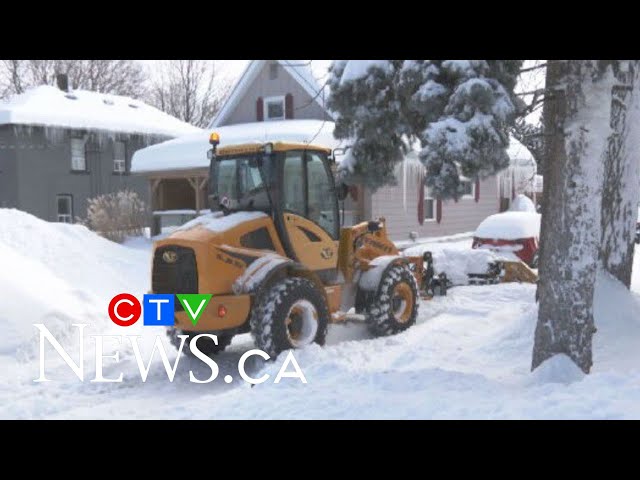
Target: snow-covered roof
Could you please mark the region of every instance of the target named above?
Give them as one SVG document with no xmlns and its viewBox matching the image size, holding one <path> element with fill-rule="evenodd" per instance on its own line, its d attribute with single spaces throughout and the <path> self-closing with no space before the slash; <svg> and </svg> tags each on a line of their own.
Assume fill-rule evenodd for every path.
<svg viewBox="0 0 640 480">
<path fill-rule="evenodd" d="M 0 124 L 16 124 L 102 130 L 121 132 L 160 135 L 175 137 L 195 132 L 202 131 L 195 127 L 140 101 L 128 97 L 81 90 L 66 92 L 52 86 L 43 85 L 32 88 L 21 94 L 15 95 L 0 103 Z"/>
<path fill-rule="evenodd" d="M 214 128 L 224 123 L 246 93 L 264 66 L 270 60 L 252 60 L 245 69 L 222 107 L 209 124 L 209 128 Z M 313 75 L 311 68 L 308 61 L 298 60 L 276 60 L 301 86 L 314 100 L 320 107 L 324 108 L 322 96 L 319 93 L 321 89 Z"/>
<path fill-rule="evenodd" d="M 339 146 L 339 141 L 333 137 L 334 123 L 329 121 L 315 120 L 285 120 L 281 121 L 258 122 L 225 126 L 214 129 L 220 136 L 220 146 L 257 142 L 282 141 L 309 143 L 313 140 L 313 144 L 334 148 Z M 210 149 L 209 140 L 210 130 L 189 135 L 171 140 L 136 151 L 133 156 L 131 172 L 147 172 L 173 170 L 185 170 L 208 167 L 207 150 Z"/>
<path fill-rule="evenodd" d="M 480 238 L 493 239 L 513 240 L 534 237 L 539 237 L 541 215 L 537 213 L 517 211 L 509 211 L 492 215 L 483 220 L 476 230 L 474 236 Z"/>
</svg>

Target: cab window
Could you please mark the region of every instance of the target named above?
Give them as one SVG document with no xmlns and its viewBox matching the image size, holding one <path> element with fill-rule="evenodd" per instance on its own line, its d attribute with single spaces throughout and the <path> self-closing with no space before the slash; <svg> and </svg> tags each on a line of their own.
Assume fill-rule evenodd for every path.
<svg viewBox="0 0 640 480">
<path fill-rule="evenodd" d="M 308 152 L 307 169 L 308 201 L 308 218 L 319 225 L 335 238 L 337 230 L 337 222 L 335 204 L 335 194 L 333 190 L 333 185 L 329 177 L 330 173 L 326 167 L 322 157 L 318 154 L 314 152 Z"/>
<path fill-rule="evenodd" d="M 304 188 L 304 168 L 303 161 L 304 157 L 302 152 L 296 151 L 290 151 L 285 153 L 282 191 L 283 195 L 283 206 L 285 211 L 289 211 L 298 214 L 302 216 L 306 216 Z"/>
</svg>

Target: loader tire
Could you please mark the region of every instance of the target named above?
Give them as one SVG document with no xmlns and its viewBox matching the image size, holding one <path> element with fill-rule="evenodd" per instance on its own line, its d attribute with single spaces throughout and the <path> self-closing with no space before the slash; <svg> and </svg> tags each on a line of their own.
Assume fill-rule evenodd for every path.
<svg viewBox="0 0 640 480">
<path fill-rule="evenodd" d="M 252 336 L 257 347 L 267 353 L 274 359 L 280 352 L 289 349 L 302 348 L 312 343 L 323 345 L 326 337 L 329 314 L 326 302 L 322 294 L 312 282 L 303 278 L 293 277 L 282 280 L 268 288 L 257 300 L 252 312 L 250 322 Z"/>
<path fill-rule="evenodd" d="M 208 356 L 212 356 L 221 353 L 232 341 L 233 335 L 225 335 L 217 334 L 218 345 L 215 344 L 212 339 L 204 337 L 198 340 L 198 347 L 201 352 Z M 169 338 L 170 342 L 176 349 L 180 349 L 181 340 L 177 335 L 188 335 L 189 337 L 185 342 L 182 352 L 188 356 L 193 357 L 194 355 L 190 348 L 190 344 L 193 338 L 199 334 L 204 332 L 189 332 L 170 327 L 167 330 L 167 335 Z"/>
<path fill-rule="evenodd" d="M 368 327 L 372 334 L 376 336 L 389 336 L 403 331 L 415 324 L 418 311 L 418 287 L 414 276 L 406 265 L 394 265 L 384 274 L 377 291 L 367 306 L 365 316 Z"/>
</svg>

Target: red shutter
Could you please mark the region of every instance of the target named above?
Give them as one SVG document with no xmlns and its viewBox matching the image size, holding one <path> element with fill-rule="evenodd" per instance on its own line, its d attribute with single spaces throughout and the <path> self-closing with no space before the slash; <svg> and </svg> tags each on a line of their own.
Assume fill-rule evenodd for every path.
<svg viewBox="0 0 640 480">
<path fill-rule="evenodd" d="M 260 97 L 257 99 L 256 106 L 256 120 L 259 122 L 264 121 L 264 108 L 263 99 L 264 98 Z"/>
<path fill-rule="evenodd" d="M 294 117 L 293 98 L 292 94 L 288 93 L 285 97 L 285 119 L 293 119 Z"/>
<path fill-rule="evenodd" d="M 480 182 L 478 178 L 475 183 L 475 202 L 479 202 L 480 196 Z"/>
<path fill-rule="evenodd" d="M 436 217 L 437 223 L 441 223 L 442 217 L 442 200 L 440 199 L 438 199 L 436 203 Z"/>
<path fill-rule="evenodd" d="M 426 180 L 422 179 L 419 186 L 418 193 L 418 204 L 417 206 L 418 224 L 423 225 L 425 218 L 424 206 L 425 194 L 425 181 Z"/>
</svg>

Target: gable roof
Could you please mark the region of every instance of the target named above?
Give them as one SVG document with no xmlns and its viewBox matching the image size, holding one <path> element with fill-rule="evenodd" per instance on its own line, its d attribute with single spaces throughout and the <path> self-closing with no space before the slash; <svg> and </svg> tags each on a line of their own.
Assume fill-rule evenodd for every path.
<svg viewBox="0 0 640 480">
<path fill-rule="evenodd" d="M 0 103 L 0 124 L 14 124 L 104 130 L 118 132 L 158 135 L 175 137 L 200 131 L 202 130 L 140 101 L 128 97 L 81 90 L 66 92 L 50 85 L 42 85 L 30 89 L 21 94 L 15 95 Z"/>
<path fill-rule="evenodd" d="M 210 123 L 208 128 L 215 128 L 222 124 L 231 114 L 242 98 L 247 92 L 263 68 L 269 60 L 252 60 L 246 67 L 236 83 L 229 96 L 222 107 Z M 318 105 L 330 114 L 323 105 L 323 100 L 320 87 L 312 73 L 311 67 L 307 62 L 300 60 L 276 60 L 291 77 L 311 96 Z"/>
</svg>

